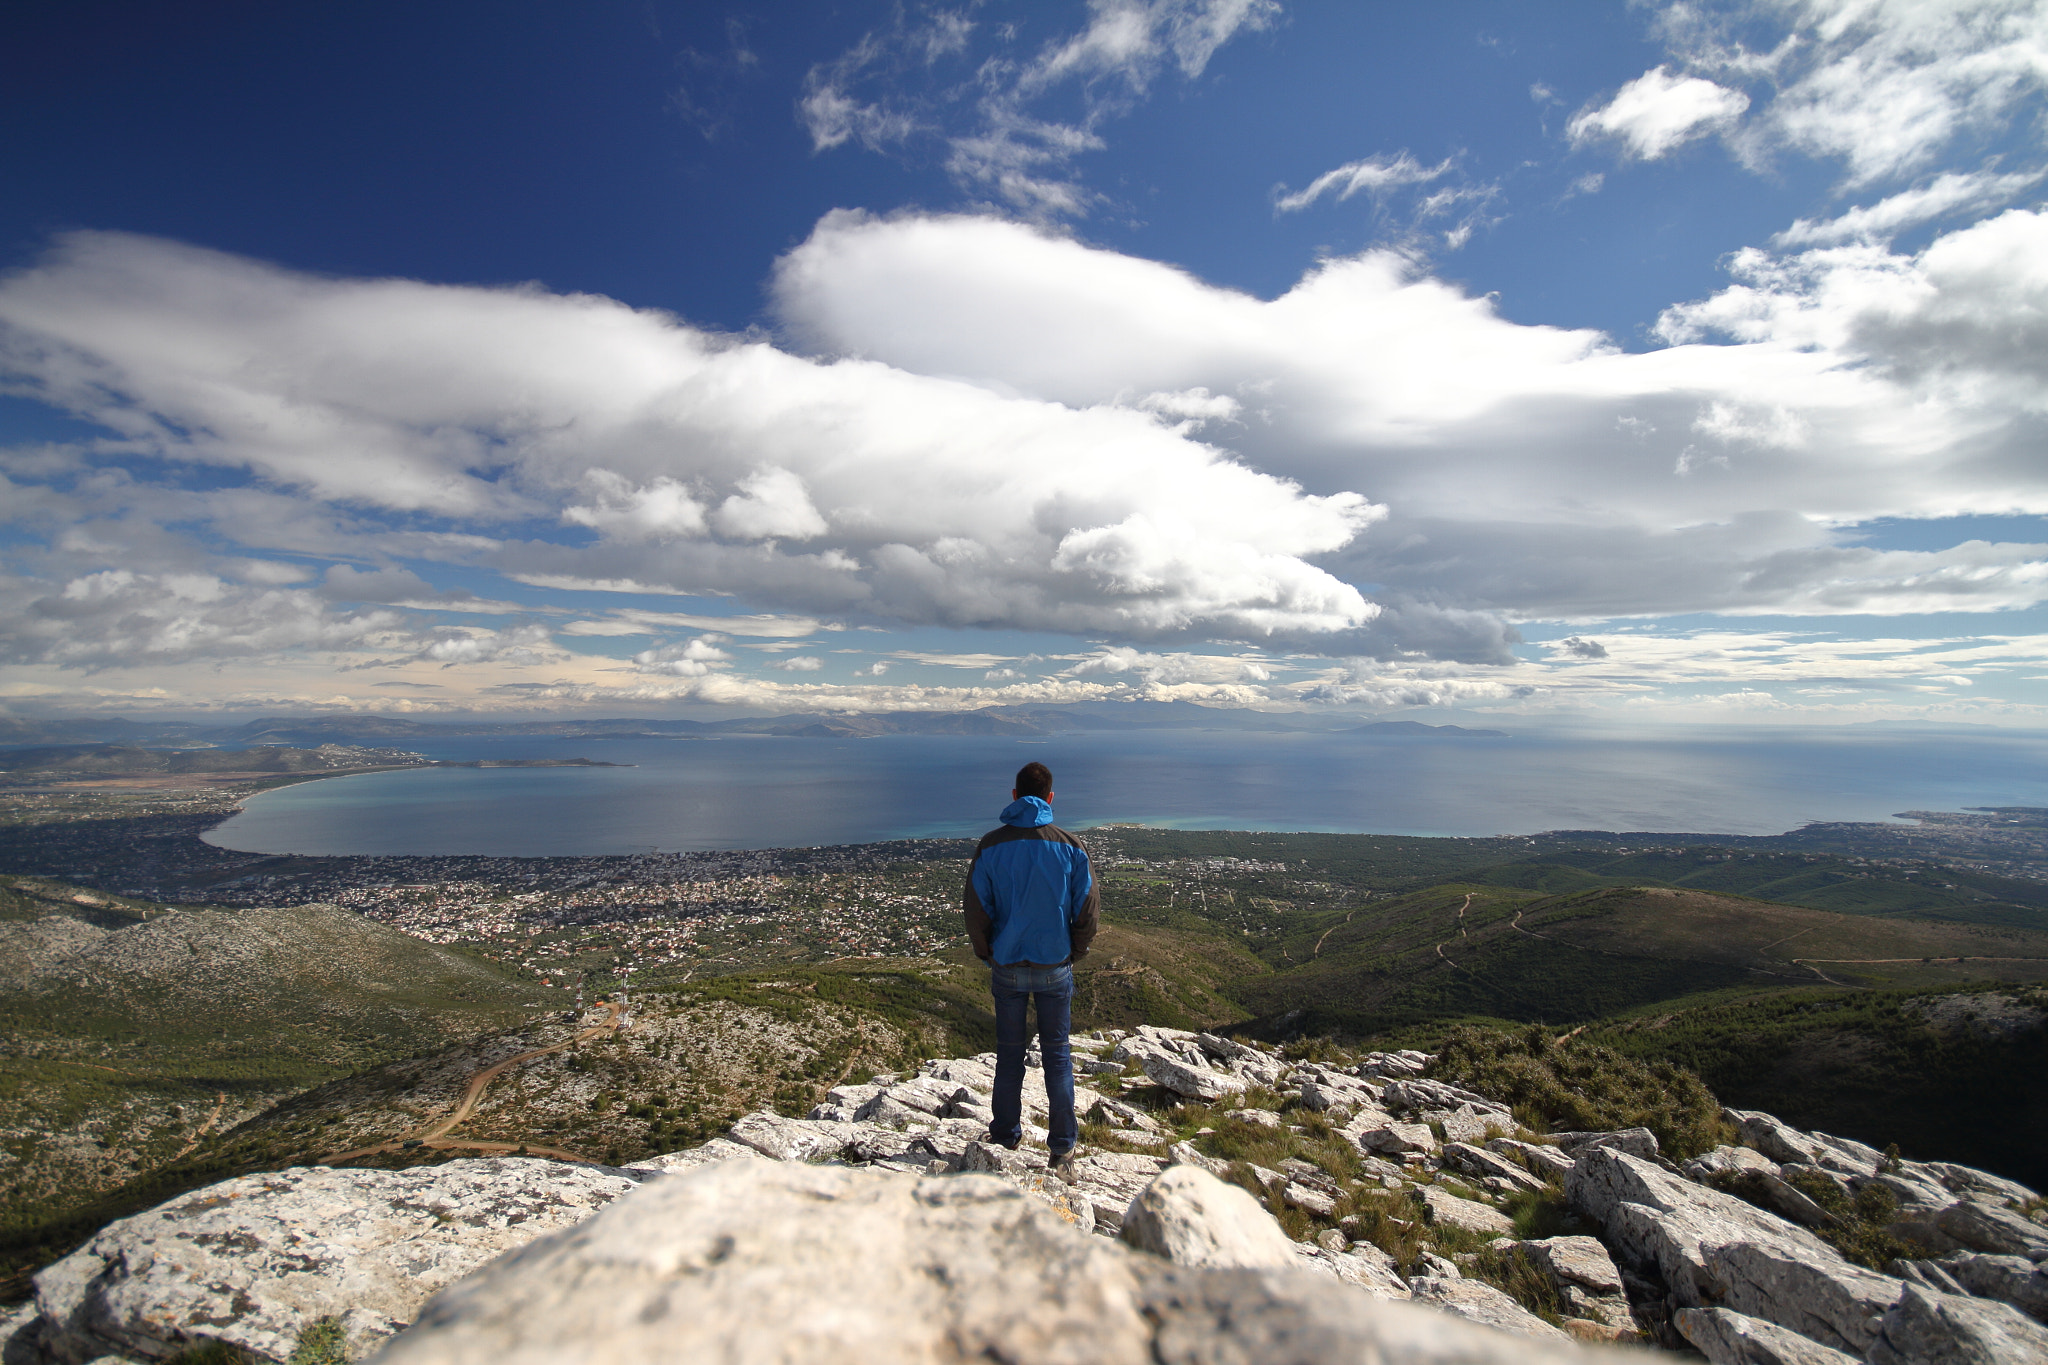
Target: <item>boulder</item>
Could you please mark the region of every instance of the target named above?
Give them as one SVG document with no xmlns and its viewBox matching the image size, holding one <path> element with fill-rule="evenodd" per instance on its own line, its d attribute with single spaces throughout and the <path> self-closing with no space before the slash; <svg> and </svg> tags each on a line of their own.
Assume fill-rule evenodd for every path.
<svg viewBox="0 0 2048 1365">
<path fill-rule="evenodd" d="M 1621 1151 L 1646 1160 L 1655 1160 L 1660 1156 L 1659 1145 L 1654 1135 L 1646 1128 L 1637 1127 L 1623 1130 L 1556 1133 L 1551 1135 L 1551 1141 L 1576 1161 L 1583 1158 L 1589 1150 L 1608 1149 Z"/>
<path fill-rule="evenodd" d="M 1972 1292 L 1952 1276 L 1942 1262 L 1930 1260 L 1905 1260 L 1895 1259 L 1887 1264 L 1885 1272 L 1909 1283 L 1917 1284 L 1940 1293 L 1967 1294 Z"/>
<path fill-rule="evenodd" d="M 1377 1253 L 1377 1257 L 1325 1246 L 1312 1247 L 1294 1243 L 1301 1266 L 1363 1290 L 1377 1298 L 1391 1301 L 1406 1300 L 1412 1297 L 1406 1285 L 1395 1272 L 1391 1258 L 1367 1242 L 1357 1247 Z"/>
<path fill-rule="evenodd" d="M 1044 1153 L 1022 1148 L 1011 1150 L 996 1144 L 973 1140 L 965 1145 L 958 1168 L 962 1171 L 1022 1177 L 1048 1169 L 1049 1159 Z"/>
<path fill-rule="evenodd" d="M 1545 1183 L 1503 1156 L 1462 1142 L 1447 1142 L 1443 1149 L 1443 1156 L 1446 1163 L 1475 1176 L 1500 1179 L 1517 1189 L 1539 1193 L 1546 1188 Z"/>
<path fill-rule="evenodd" d="M 1724 1108 L 1723 1117 L 1737 1127 L 1744 1144 L 1776 1162 L 1798 1162 L 1815 1163 L 1821 1147 L 1805 1133 L 1764 1112 Z"/>
<path fill-rule="evenodd" d="M 1927 1162 L 1905 1164 L 1909 1173 L 1924 1174 L 1951 1191 L 1961 1194 L 1979 1194 L 1997 1201 L 2024 1204 L 2040 1197 L 2035 1191 L 2016 1182 L 1973 1168 L 1952 1163 Z"/>
<path fill-rule="evenodd" d="M 1528 1311 L 1507 1294 L 1479 1280 L 1421 1276 L 1409 1281 L 1409 1289 L 1416 1301 L 1429 1303 L 1451 1314 L 1496 1330 L 1527 1338 L 1565 1340 L 1565 1334 Z"/>
<path fill-rule="evenodd" d="M 1964 1199 L 1944 1210 L 1935 1218 L 1934 1224 L 1941 1232 L 1970 1250 L 1986 1253 L 2017 1255 L 2038 1259 L 2048 1254 L 2048 1230 L 2016 1212 L 1974 1199 Z"/>
<path fill-rule="evenodd" d="M 1383 1089 L 1381 1103 L 1389 1108 L 1418 1110 L 1431 1109 L 1454 1110 L 1462 1106 L 1469 1106 L 1480 1113 L 1497 1115 L 1505 1126 L 1512 1126 L 1508 1106 L 1453 1085 L 1420 1077 L 1389 1081 Z"/>
<path fill-rule="evenodd" d="M 855 1134 L 851 1124 L 790 1118 L 766 1111 L 745 1115 L 731 1126 L 728 1137 L 773 1160 L 807 1162 L 838 1156 Z"/>
<path fill-rule="evenodd" d="M 1290 1206 L 1317 1217 L 1330 1218 L 1335 1214 L 1335 1198 L 1326 1190 L 1290 1179 L 1281 1190 L 1281 1199 Z"/>
<path fill-rule="evenodd" d="M 1693 1183 L 1645 1159 L 1611 1148 L 1587 1148 L 1566 1182 L 1571 1203 L 1603 1226 L 1606 1243 L 1631 1261 L 1657 1267 L 1678 1307 L 1721 1306 L 1780 1325 L 1833 1347 L 1860 1353 L 1873 1341 L 1873 1322 L 1896 1301 L 1902 1282 L 1853 1265 L 1813 1234 L 1735 1197 Z"/>
<path fill-rule="evenodd" d="M 1517 1250 L 1548 1277 L 1569 1315 L 1627 1328 L 1633 1333 L 1636 1325 L 1626 1295 L 1621 1273 L 1604 1246 L 1595 1238 L 1584 1236 L 1563 1236 L 1515 1243 Z"/>
<path fill-rule="evenodd" d="M 2018 1256 L 1962 1253 L 1938 1264 L 1953 1281 L 1969 1294 L 2009 1303 L 2036 1320 L 2048 1322 L 2048 1268 Z"/>
<path fill-rule="evenodd" d="M 1512 1220 L 1489 1205 L 1461 1198 L 1433 1185 L 1417 1186 L 1412 1194 L 1423 1209 L 1425 1220 L 1432 1225 L 1445 1225 L 1472 1232 L 1510 1236 L 1515 1231 Z"/>
<path fill-rule="evenodd" d="M 1433 1055 L 1411 1050 L 1395 1052 L 1370 1052 L 1356 1070 L 1363 1076 L 1402 1078 L 1417 1076 L 1435 1060 Z"/>
<path fill-rule="evenodd" d="M 1141 1065 L 1147 1077 L 1160 1086 L 1185 1098 L 1211 1102 L 1250 1089 L 1250 1083 L 1241 1077 L 1190 1063 L 1163 1051 L 1149 1051 L 1141 1059 Z"/>
<path fill-rule="evenodd" d="M 1496 1154 L 1520 1158 L 1528 1170 L 1542 1178 L 1563 1177 L 1575 1163 L 1572 1158 L 1557 1147 L 1502 1137 L 1491 1139 L 1485 1143 L 1485 1149 Z"/>
<path fill-rule="evenodd" d="M 1434 1152 L 1438 1145 L 1435 1135 L 1424 1125 L 1389 1122 L 1370 1128 L 1359 1130 L 1354 1134 L 1354 1140 L 1363 1151 L 1395 1154 L 1410 1152 Z"/>
<path fill-rule="evenodd" d="M 1877 1337 L 1864 1356 L 1869 1365 L 2048 1365 L 2048 1330 L 2009 1305 L 1991 1300 L 1936 1293 L 1911 1284 L 1903 1286 L 1899 1299 L 1880 1321 Z"/>
<path fill-rule="evenodd" d="M 1248 1267 L 1293 1265 L 1295 1248 L 1269 1212 L 1244 1190 L 1191 1166 L 1175 1166 L 1157 1177 L 1131 1201 L 1123 1217 L 1121 1237 L 1128 1244 L 1153 1253 L 1179 1265 Z"/>
<path fill-rule="evenodd" d="M 1105 1123 L 1113 1127 L 1131 1129 L 1149 1133 L 1160 1131 L 1160 1125 L 1144 1109 L 1116 1100 L 1104 1098 L 1095 1102 L 1083 1115 L 1087 1120 Z M 1250 1111 L 1262 1113 L 1266 1111 Z"/>
<path fill-rule="evenodd" d="M 682 1171 L 713 1162 L 739 1158 L 760 1159 L 760 1153 L 750 1146 L 724 1138 L 713 1138 L 698 1147 L 660 1155 L 629 1164 L 625 1170 L 655 1173 Z"/>
<path fill-rule="evenodd" d="M 1721 1308 L 1684 1308 L 1675 1313 L 1674 1322 L 1679 1332 L 1705 1356 L 1711 1365 L 1856 1365 L 1857 1358 L 1770 1323 Z"/>
<path fill-rule="evenodd" d="M 291 1355 L 300 1332 L 321 1317 L 339 1317 L 353 1357 L 409 1322 L 427 1297 L 501 1254 L 556 1229 L 577 1223 L 637 1185 L 638 1173 L 528 1158 L 493 1158 L 399 1171 L 299 1168 L 225 1181 L 108 1225 L 84 1247 L 35 1276 L 40 1350 L 47 1359 L 72 1362 L 108 1355 L 171 1356 L 211 1340 L 279 1362 Z"/>
<path fill-rule="evenodd" d="M 1446 1142 L 1472 1144 L 1486 1142 L 1489 1129 L 1497 1129 L 1501 1124 L 1500 1115 L 1492 1113 L 1483 1113 L 1467 1103 L 1453 1110 L 1434 1112 L 1428 1116 L 1441 1124 Z"/>
<path fill-rule="evenodd" d="M 1065 1178 L 1071 1183 L 1074 1200 L 1090 1205 L 1093 1224 L 1113 1232 L 1120 1229 L 1125 1212 L 1131 1201 L 1166 1168 L 1168 1163 L 1160 1158 L 1139 1154 L 1092 1152 L 1074 1159 L 1066 1169 Z"/>
<path fill-rule="evenodd" d="M 1710 1151 L 1685 1163 L 1680 1169 L 1688 1178 L 1701 1183 L 1711 1183 L 1714 1177 L 1735 1175 L 1747 1171 L 1757 1171 L 1774 1176 L 1781 1174 L 1778 1164 L 1754 1149 L 1721 1145 Z"/>
</svg>

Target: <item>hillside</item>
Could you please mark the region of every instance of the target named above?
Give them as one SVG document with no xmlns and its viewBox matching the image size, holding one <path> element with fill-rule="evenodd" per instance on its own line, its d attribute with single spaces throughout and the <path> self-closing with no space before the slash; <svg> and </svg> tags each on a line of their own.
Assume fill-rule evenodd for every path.
<svg viewBox="0 0 2048 1365">
<path fill-rule="evenodd" d="M 0 1029 L 8 1040 L 0 1071 L 0 1227 L 15 1235 L 173 1159 L 288 1095 L 367 1065 L 430 1050 L 525 1017 L 543 993 L 466 950 L 430 945 L 329 905 L 241 911 L 173 908 L 84 890 L 39 878 L 0 878 Z"/>
<path fill-rule="evenodd" d="M 1665 1003 L 1596 1025 L 1584 1036 L 1632 1056 L 1672 1062 L 1697 1072 L 1727 1104 L 1768 1110 L 1798 1125 L 1819 1127 L 1867 1142 L 1897 1141 L 1907 1154 L 1949 1153 L 1951 1159 L 2002 1171 L 2037 1187 L 2048 1185 L 2048 1152 L 2040 1138 L 2048 1129 L 2048 1092 L 2036 1080 L 2048 1074 L 2048 990 L 2038 985 L 1943 992 L 1807 990 Z"/>
<path fill-rule="evenodd" d="M 1555 896 L 1507 888 L 1450 884 L 1292 923 L 1265 954 L 1278 970 L 1242 983 L 1236 997 L 1262 1017 L 1308 1011 L 1295 1027 L 1363 1034 L 1431 1018 L 1465 1015 L 1576 1024 L 1648 1003 L 1712 990 L 1806 984 L 1931 987 L 1987 978 L 2018 981 L 2048 980 L 2048 934 L 2034 929 L 1854 915 L 1667 887 L 1615 887 Z"/>
</svg>

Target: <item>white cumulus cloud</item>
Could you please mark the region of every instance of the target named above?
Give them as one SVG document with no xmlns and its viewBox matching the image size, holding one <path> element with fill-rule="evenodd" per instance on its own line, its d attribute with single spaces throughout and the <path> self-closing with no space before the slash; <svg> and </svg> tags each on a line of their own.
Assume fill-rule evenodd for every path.
<svg viewBox="0 0 2048 1365">
<path fill-rule="evenodd" d="M 1567 124 L 1567 134 L 1575 143 L 1610 138 L 1619 141 L 1630 155 L 1647 160 L 1657 160 L 1688 141 L 1732 126 L 1749 106 L 1748 95 L 1699 77 L 1677 74 L 1661 65 L 1622 87 L 1607 103 L 1582 109 Z"/>
</svg>

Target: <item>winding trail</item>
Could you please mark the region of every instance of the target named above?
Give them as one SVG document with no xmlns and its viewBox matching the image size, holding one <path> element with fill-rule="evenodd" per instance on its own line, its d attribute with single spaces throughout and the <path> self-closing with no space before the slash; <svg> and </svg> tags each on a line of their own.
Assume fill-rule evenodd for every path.
<svg viewBox="0 0 2048 1365">
<path fill-rule="evenodd" d="M 1472 901 L 1475 893 L 1466 893 L 1465 898 L 1457 913 L 1457 921 L 1460 937 L 1470 940 L 1464 928 L 1464 916 Z M 1475 980 L 1480 980 L 1475 975 L 1447 956 L 1443 950 L 1445 941 L 1437 944 L 1435 948 L 1437 956 L 1455 969 L 1464 972 Z"/>
<path fill-rule="evenodd" d="M 174 1162 L 186 1156 L 196 1149 L 218 1121 L 224 1111 L 227 1096 L 223 1090 L 216 1093 L 216 1103 L 212 1111 L 182 1148 L 169 1159 Z"/>
<path fill-rule="evenodd" d="M 1347 913 L 1343 921 L 1338 925 L 1333 925 L 1320 936 L 1312 951 L 1312 958 L 1319 955 L 1324 943 L 1336 927 L 1349 923 L 1355 910 Z"/>
<path fill-rule="evenodd" d="M 436 1149 L 457 1148 L 501 1153 L 523 1150 L 526 1154 L 587 1163 L 593 1159 L 563 1148 L 520 1143 L 452 1140 L 445 1136 L 469 1117 L 488 1085 L 509 1070 L 530 1060 L 562 1051 L 607 1032 L 618 1032 L 622 1027 L 623 1005 L 606 1000 L 598 1005 L 609 1014 L 606 1020 L 576 1033 L 564 1042 L 516 1054 L 472 1075 L 454 1109 L 448 1116 L 415 1132 L 374 1145 L 320 1158 L 319 1164 L 331 1166 L 375 1154 L 393 1152 L 416 1145 Z"/>
</svg>

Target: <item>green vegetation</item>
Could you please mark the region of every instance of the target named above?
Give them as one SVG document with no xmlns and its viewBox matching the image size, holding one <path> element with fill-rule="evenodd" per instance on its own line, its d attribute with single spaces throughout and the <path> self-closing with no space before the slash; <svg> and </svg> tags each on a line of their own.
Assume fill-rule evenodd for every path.
<svg viewBox="0 0 2048 1365">
<path fill-rule="evenodd" d="M 1667 1061 L 1643 1062 L 1606 1047 L 1576 1039 L 1561 1042 L 1539 1024 L 1512 1033 L 1468 1027 L 1455 1028 L 1444 1039 L 1432 1075 L 1510 1104 L 1518 1122 L 1534 1132 L 1610 1130 L 1644 1126 L 1657 1137 L 1661 1152 L 1676 1161 L 1697 1155 L 1728 1139 L 1719 1116 L 1720 1103 L 1696 1074 Z"/>
<path fill-rule="evenodd" d="M 2048 1009 L 2048 988 L 1987 982 L 1951 991 L 1804 990 L 1674 1001 L 1603 1023 L 1583 1035 L 1632 1058 L 1673 1063 L 1697 1074 L 1728 1104 L 1768 1111 L 1797 1126 L 1821 1129 L 1882 1146 L 1894 1142 L 1911 1158 L 1952 1160 L 1989 1169 L 2036 1186 L 2048 1182 L 2048 1162 L 2037 1136 L 2048 1129 L 2048 1093 L 2023 1079 L 2048 1075 L 2048 1029 L 2024 1026 L 2028 1009 Z"/>
</svg>

